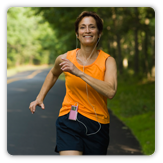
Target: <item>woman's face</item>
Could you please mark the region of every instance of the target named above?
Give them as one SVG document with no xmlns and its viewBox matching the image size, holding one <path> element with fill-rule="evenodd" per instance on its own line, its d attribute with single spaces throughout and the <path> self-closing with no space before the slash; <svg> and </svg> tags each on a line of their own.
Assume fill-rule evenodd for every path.
<svg viewBox="0 0 163 163">
<path fill-rule="evenodd" d="M 95 19 L 93 17 L 89 16 L 88 17 L 84 17 L 80 22 L 78 28 L 78 32 L 77 36 L 80 41 L 80 43 L 86 46 L 92 46 L 96 44 L 97 42 L 98 37 L 99 39 L 99 34 Z"/>
</svg>

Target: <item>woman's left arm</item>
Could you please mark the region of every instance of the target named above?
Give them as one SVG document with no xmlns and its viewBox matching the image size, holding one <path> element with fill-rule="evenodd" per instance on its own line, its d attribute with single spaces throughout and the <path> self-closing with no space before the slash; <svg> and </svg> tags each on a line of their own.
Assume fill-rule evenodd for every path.
<svg viewBox="0 0 163 163">
<path fill-rule="evenodd" d="M 115 59 L 112 57 L 108 57 L 106 61 L 106 69 L 105 74 L 104 81 L 99 80 L 92 77 L 84 73 L 80 73 L 81 75 L 79 77 L 89 84 L 91 86 L 97 91 L 103 95 L 109 98 L 110 99 L 112 99 L 114 96 L 116 92 L 117 88 L 117 69 Z"/>
<path fill-rule="evenodd" d="M 115 59 L 112 57 L 108 57 L 106 61 L 106 69 L 105 74 L 104 81 L 99 80 L 92 77 L 81 71 L 71 62 L 67 59 L 63 59 L 63 61 L 60 65 L 63 72 L 64 71 L 69 72 L 79 77 L 92 87 L 98 92 L 103 95 L 111 99 L 113 98 L 117 90 L 117 69 Z"/>
</svg>

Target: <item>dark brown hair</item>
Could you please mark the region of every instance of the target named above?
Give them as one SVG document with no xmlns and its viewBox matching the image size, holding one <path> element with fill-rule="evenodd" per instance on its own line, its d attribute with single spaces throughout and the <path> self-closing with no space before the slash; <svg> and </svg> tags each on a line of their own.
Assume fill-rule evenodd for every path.
<svg viewBox="0 0 163 163">
<path fill-rule="evenodd" d="M 81 20 L 85 17 L 90 16 L 94 18 L 96 22 L 97 27 L 100 35 L 101 32 L 102 34 L 103 26 L 103 22 L 101 18 L 94 12 L 88 11 L 83 11 L 77 18 L 75 22 L 75 31 L 78 35 L 78 27 Z"/>
</svg>

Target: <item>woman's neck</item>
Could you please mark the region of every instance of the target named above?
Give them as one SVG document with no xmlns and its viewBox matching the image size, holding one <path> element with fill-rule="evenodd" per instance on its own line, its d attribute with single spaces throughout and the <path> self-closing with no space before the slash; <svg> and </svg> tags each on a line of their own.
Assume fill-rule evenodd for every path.
<svg viewBox="0 0 163 163">
<path fill-rule="evenodd" d="M 78 53 L 78 57 L 82 59 L 83 61 L 87 61 L 85 60 L 96 57 L 97 54 L 98 56 L 98 52 L 95 46 L 82 46 L 81 44 L 81 48 Z"/>
</svg>

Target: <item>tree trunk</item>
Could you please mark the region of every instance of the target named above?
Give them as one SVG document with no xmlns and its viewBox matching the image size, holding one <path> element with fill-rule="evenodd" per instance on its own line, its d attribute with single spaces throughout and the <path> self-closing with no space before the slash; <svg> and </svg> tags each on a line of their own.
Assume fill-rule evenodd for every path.
<svg viewBox="0 0 163 163">
<path fill-rule="evenodd" d="M 120 41 L 120 37 L 119 33 L 118 24 L 116 13 L 117 8 L 113 7 L 112 10 L 112 16 L 114 27 L 114 32 L 116 35 L 117 40 L 118 54 L 117 58 L 118 62 L 118 69 L 120 74 L 124 73 L 123 72 L 122 57 L 121 50 Z"/>
<path fill-rule="evenodd" d="M 118 66 L 120 74 L 124 73 L 123 72 L 122 58 L 121 49 L 120 39 L 120 35 L 118 33 L 117 35 L 117 39 L 118 53 Z"/>
<path fill-rule="evenodd" d="M 139 72 L 139 58 L 138 43 L 138 22 L 139 24 L 138 15 L 138 9 L 139 8 L 135 7 L 135 27 L 134 31 L 135 45 L 135 66 L 134 71 L 135 69 L 135 74 L 138 74 Z"/>
<path fill-rule="evenodd" d="M 149 70 L 148 59 L 148 51 L 147 53 L 148 47 L 148 32 L 146 27 L 145 34 L 144 47 L 144 55 L 145 59 L 144 60 L 145 63 L 145 67 L 147 78 L 149 74 Z"/>
<path fill-rule="evenodd" d="M 155 66 L 155 40 L 153 40 L 153 50 L 152 63 L 152 67 Z"/>
<path fill-rule="evenodd" d="M 138 74 L 139 70 L 139 58 L 138 45 L 138 31 L 136 28 L 135 33 L 135 74 Z"/>
</svg>

